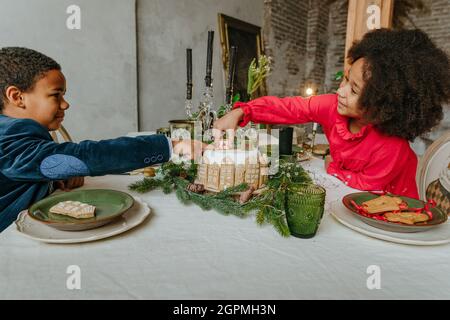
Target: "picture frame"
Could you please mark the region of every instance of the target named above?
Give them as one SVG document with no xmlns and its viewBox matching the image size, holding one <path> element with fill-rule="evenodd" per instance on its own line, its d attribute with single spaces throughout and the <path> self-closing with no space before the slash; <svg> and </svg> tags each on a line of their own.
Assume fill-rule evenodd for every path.
<svg viewBox="0 0 450 320">
<path fill-rule="evenodd" d="M 261 27 L 226 15 L 222 13 L 218 13 L 218 20 L 220 35 L 220 40 L 222 51 L 222 62 L 225 74 L 228 74 L 228 70 L 230 51 L 230 46 L 237 46 L 237 58 L 236 69 L 233 88 L 233 95 L 239 93 L 241 98 L 240 101 L 248 101 L 252 97 L 248 97 L 247 90 L 248 68 L 251 62 L 255 57 L 256 61 L 264 53 L 263 46 L 262 30 Z M 265 81 L 256 94 L 256 96 L 262 96 L 267 94 Z"/>
</svg>

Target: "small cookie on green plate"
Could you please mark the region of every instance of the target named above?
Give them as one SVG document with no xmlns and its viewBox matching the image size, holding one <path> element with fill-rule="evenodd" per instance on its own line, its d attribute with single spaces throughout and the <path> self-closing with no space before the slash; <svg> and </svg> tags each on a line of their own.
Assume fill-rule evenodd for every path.
<svg viewBox="0 0 450 320">
<path fill-rule="evenodd" d="M 95 206 L 84 203 L 77 201 L 62 201 L 53 206 L 49 210 L 49 212 L 58 214 L 65 215 L 78 219 L 83 219 L 90 218 L 94 217 L 95 210 Z"/>
</svg>

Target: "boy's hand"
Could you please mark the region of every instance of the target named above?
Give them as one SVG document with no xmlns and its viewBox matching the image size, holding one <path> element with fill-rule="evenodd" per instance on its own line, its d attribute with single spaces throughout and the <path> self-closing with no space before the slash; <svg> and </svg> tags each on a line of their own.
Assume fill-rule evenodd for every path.
<svg viewBox="0 0 450 320">
<path fill-rule="evenodd" d="M 84 177 L 73 177 L 66 180 L 60 180 L 55 182 L 56 189 L 57 188 L 58 188 L 64 191 L 69 191 L 75 188 L 76 188 L 80 187 L 84 185 Z"/>
<path fill-rule="evenodd" d="M 207 144 L 200 142 L 202 141 L 194 140 L 185 140 L 177 141 L 173 140 L 172 143 L 173 149 L 173 153 L 187 160 L 193 160 L 197 159 L 201 156 L 203 151 L 207 146 Z"/>
</svg>

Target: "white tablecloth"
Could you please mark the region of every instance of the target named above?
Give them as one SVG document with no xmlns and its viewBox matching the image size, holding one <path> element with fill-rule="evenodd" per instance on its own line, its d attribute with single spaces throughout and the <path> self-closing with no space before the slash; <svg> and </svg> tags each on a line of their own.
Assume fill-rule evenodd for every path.
<svg viewBox="0 0 450 320">
<path fill-rule="evenodd" d="M 258 227 L 253 217 L 242 219 L 232 216 L 224 216 L 214 211 L 203 211 L 194 205 L 182 206 L 174 194 L 165 195 L 160 191 L 154 191 L 141 196 L 153 209 L 153 215 L 137 228 L 115 237 L 91 243 L 64 245 L 47 244 L 31 240 L 20 235 L 13 225 L 0 234 L 0 299 L 7 299 L 196 299 L 368 299 L 415 299 L 450 298 L 450 249 L 448 245 L 424 247 L 409 246 L 387 242 L 365 236 L 343 226 L 326 212 L 316 236 L 311 239 L 283 238 L 270 226 Z M 328 203 L 352 191 L 336 179 L 325 175 L 322 161 L 315 160 L 305 166 L 326 189 Z M 107 188 L 127 191 L 128 184 L 142 177 L 114 175 L 87 179 L 84 188 Z M 81 271 L 81 290 L 67 290 L 67 267 L 71 265 L 78 265 Z M 372 264 L 381 268 L 381 289 L 368 290 L 366 283 L 369 275 L 366 270 Z"/>
</svg>

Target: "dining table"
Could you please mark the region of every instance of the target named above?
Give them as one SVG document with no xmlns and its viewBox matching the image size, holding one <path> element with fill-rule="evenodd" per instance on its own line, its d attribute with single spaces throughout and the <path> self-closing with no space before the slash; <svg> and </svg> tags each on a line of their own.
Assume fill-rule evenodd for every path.
<svg viewBox="0 0 450 320">
<path fill-rule="evenodd" d="M 165 194 L 159 189 L 141 194 L 129 190 L 129 184 L 143 179 L 143 175 L 110 175 L 85 178 L 83 189 L 110 189 L 122 191 L 141 198 L 151 209 L 150 215 L 138 226 L 123 233 L 97 241 L 67 244 L 51 244 L 25 237 L 13 223 L 0 236 L 0 299 L 175 299 L 212 300 L 235 299 L 279 300 L 316 299 L 390 299 L 450 299 L 450 245 L 418 246 L 396 243 L 367 236 L 342 224 L 330 214 L 330 205 L 346 195 L 357 191 L 325 172 L 323 159 L 314 158 L 301 164 L 315 182 L 326 189 L 325 211 L 316 235 L 309 239 L 282 236 L 269 224 L 257 225 L 255 215 L 243 217 L 221 214 L 214 210 L 203 210 L 194 204 L 183 204 L 174 193 Z M 67 285 L 73 265 L 78 269 L 80 285 L 75 289 Z"/>
</svg>

